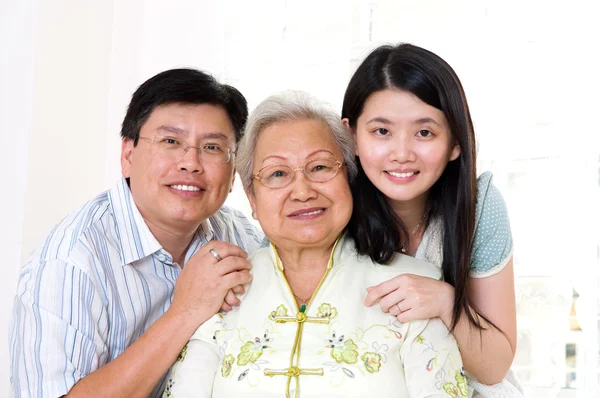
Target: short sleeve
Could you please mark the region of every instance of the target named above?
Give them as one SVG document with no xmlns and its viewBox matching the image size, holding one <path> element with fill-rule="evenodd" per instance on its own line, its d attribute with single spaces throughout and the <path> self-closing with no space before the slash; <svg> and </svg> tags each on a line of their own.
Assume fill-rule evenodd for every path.
<svg viewBox="0 0 600 398">
<path fill-rule="evenodd" d="M 470 277 L 482 278 L 491 276 L 501 271 L 507 264 L 512 257 L 513 247 L 511 229 L 505 202 L 499 190 L 492 182 L 492 172 L 486 172 L 479 177 L 477 182 L 478 186 L 476 212 L 476 225 L 471 263 Z"/>
<path fill-rule="evenodd" d="M 56 397 L 64 395 L 82 378 L 97 369 L 108 351 L 100 332 L 106 321 L 105 317 L 106 311 L 102 302 L 101 296 L 86 274 L 67 262 L 60 260 L 53 260 L 26 267 L 21 274 L 14 303 L 11 323 L 10 342 L 11 368 L 11 384 L 15 397 Z"/>
<path fill-rule="evenodd" d="M 218 313 L 200 326 L 183 349 L 169 373 L 167 377 L 166 387 L 163 393 L 163 398 L 174 397 L 189 397 L 210 398 L 212 395 L 212 390 L 215 376 L 219 366 L 220 358 L 214 336 L 219 329 L 222 321 L 222 316 Z"/>
<path fill-rule="evenodd" d="M 404 367 L 404 372 L 407 388 L 411 397 L 468 397 L 467 383 L 463 369 L 462 360 L 456 340 L 439 318 L 433 318 L 426 320 L 414 321 L 410 323 L 406 336 L 405 341 L 400 350 L 400 354 Z"/>
</svg>

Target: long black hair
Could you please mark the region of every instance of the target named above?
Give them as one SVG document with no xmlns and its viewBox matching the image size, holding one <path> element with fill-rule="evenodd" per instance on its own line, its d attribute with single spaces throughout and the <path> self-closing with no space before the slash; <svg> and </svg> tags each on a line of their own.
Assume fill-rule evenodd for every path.
<svg viewBox="0 0 600 398">
<path fill-rule="evenodd" d="M 429 211 L 425 224 L 433 217 L 440 217 L 443 221 L 443 258 L 442 267 L 444 280 L 455 288 L 455 297 L 451 330 L 455 327 L 463 311 L 475 327 L 481 328 L 481 324 L 471 313 L 466 292 L 466 285 L 470 268 L 472 244 L 475 226 L 476 186 L 476 149 L 473 125 L 464 91 L 459 79 L 453 69 L 441 58 L 428 50 L 409 44 L 401 44 L 396 46 L 386 45 L 379 47 L 369 54 L 356 71 L 349 82 L 343 101 L 342 118 L 347 118 L 353 130 L 368 98 L 374 93 L 386 89 L 406 90 L 416 96 L 422 101 L 442 111 L 446 118 L 454 141 L 460 148 L 460 154 L 457 159 L 448 163 L 441 176 L 430 189 L 426 207 Z M 354 239 L 359 253 L 369 255 L 374 261 L 384 264 L 389 262 L 402 245 L 402 241 L 408 239 L 405 227 L 392 208 L 386 196 L 373 185 L 366 175 L 358 159 L 359 173 L 352 185 L 354 201 L 354 211 L 349 226 L 349 232 Z"/>
</svg>

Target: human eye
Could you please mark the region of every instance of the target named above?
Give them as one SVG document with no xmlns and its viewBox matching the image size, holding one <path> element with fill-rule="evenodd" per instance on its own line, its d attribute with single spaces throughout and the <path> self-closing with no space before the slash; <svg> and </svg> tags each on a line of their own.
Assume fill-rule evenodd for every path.
<svg viewBox="0 0 600 398">
<path fill-rule="evenodd" d="M 321 160 L 317 160 L 310 163 L 307 168 L 310 173 L 319 173 L 328 172 L 332 170 L 335 162 L 332 160 L 325 159 Z"/>
<path fill-rule="evenodd" d="M 385 128 L 377 128 L 373 130 L 374 135 L 383 136 L 389 135 L 389 130 Z"/>
<path fill-rule="evenodd" d="M 287 177 L 289 173 L 283 168 L 274 168 L 270 170 L 266 170 L 267 178 L 272 179 L 279 179 Z"/>
<path fill-rule="evenodd" d="M 418 131 L 416 135 L 419 137 L 424 138 L 432 137 L 434 135 L 430 130 L 422 129 Z"/>
<path fill-rule="evenodd" d="M 291 172 L 288 167 L 284 166 L 272 166 L 265 169 L 260 173 L 259 177 L 264 184 L 268 187 L 273 188 L 279 188 L 283 187 L 287 185 L 291 179 Z"/>
<path fill-rule="evenodd" d="M 173 137 L 167 137 L 169 136 L 165 137 L 160 137 L 159 142 L 161 145 L 168 146 L 177 146 L 181 145 L 181 142 L 177 139 Z"/>
<path fill-rule="evenodd" d="M 208 153 L 215 154 L 219 154 L 223 152 L 223 148 L 220 145 L 216 144 L 206 144 L 201 148 Z"/>
</svg>

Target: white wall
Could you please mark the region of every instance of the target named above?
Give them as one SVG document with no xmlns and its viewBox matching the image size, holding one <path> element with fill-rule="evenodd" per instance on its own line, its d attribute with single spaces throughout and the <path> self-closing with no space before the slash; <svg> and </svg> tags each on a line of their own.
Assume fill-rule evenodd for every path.
<svg viewBox="0 0 600 398">
<path fill-rule="evenodd" d="M 30 135 L 33 86 L 34 54 L 34 38 L 35 26 L 34 15 L 35 3 L 31 1 L 19 1 L 12 4 L 0 3 L 0 163 L 2 190 L 0 196 L 0 253 L 2 253 L 2 265 L 0 269 L 0 359 L 0 397 L 8 388 L 8 338 L 9 316 L 15 290 L 22 243 L 25 192 L 26 186 L 26 172 L 28 164 L 28 144 Z"/>
<path fill-rule="evenodd" d="M 37 247 L 53 225 L 68 213 L 115 182 L 119 176 L 120 125 L 131 96 L 139 84 L 161 70 L 181 66 L 199 67 L 221 78 L 223 67 L 223 18 L 217 2 L 186 0 L 171 2 L 146 0 L 91 2 L 70 0 L 40 1 L 0 2 L 0 38 L 1 42 L 0 87 L 0 129 L 2 141 L 0 148 L 0 168 L 3 186 L 0 226 L 0 250 L 3 254 L 4 265 L 0 270 L 0 359 L 0 397 L 8 386 L 8 328 L 19 265 Z"/>
<path fill-rule="evenodd" d="M 29 158 L 26 177 L 24 236 L 22 253 L 24 257 L 36 248 L 53 225 L 68 213 L 101 191 L 111 186 L 120 175 L 119 157 L 120 143 L 119 137 L 120 125 L 131 95 L 143 81 L 162 70 L 180 66 L 194 66 L 203 68 L 219 77 L 223 68 L 222 25 L 219 8 L 215 3 L 189 0 L 168 3 L 156 0 L 119 2 L 82 2 L 63 0 L 50 2 L 40 2 L 36 7 L 35 57 L 31 138 L 28 146 Z"/>
</svg>

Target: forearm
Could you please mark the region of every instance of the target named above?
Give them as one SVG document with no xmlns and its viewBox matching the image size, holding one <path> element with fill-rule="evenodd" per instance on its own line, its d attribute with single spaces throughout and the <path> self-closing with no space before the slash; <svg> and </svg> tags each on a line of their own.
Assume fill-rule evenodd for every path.
<svg viewBox="0 0 600 398">
<path fill-rule="evenodd" d="M 473 311 L 471 311 L 485 329 L 479 330 L 472 325 L 467 316 L 463 314 L 457 324 L 453 334 L 459 345 L 464 367 L 467 371 L 475 377 L 482 383 L 490 385 L 498 383 L 503 380 L 513 361 L 516 347 L 512 347 L 506 335 L 500 330 L 491 325 Z M 441 317 L 446 326 L 450 329 L 452 319 L 450 313 Z"/>
<path fill-rule="evenodd" d="M 142 336 L 114 360 L 90 374 L 78 382 L 66 397 L 147 397 L 175 360 L 180 352 L 197 328 L 199 324 L 197 317 L 183 312 L 176 312 L 169 310 L 150 327 Z M 206 321 L 211 315 L 207 314 L 201 321 Z"/>
</svg>

